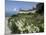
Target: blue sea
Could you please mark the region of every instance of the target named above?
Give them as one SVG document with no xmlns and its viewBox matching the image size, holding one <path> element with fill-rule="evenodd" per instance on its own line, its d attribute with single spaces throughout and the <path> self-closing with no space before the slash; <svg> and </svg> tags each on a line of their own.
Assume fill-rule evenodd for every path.
<svg viewBox="0 0 46 35">
<path fill-rule="evenodd" d="M 9 17 L 8 16 L 16 15 L 16 12 L 5 12 L 5 16 Z"/>
</svg>

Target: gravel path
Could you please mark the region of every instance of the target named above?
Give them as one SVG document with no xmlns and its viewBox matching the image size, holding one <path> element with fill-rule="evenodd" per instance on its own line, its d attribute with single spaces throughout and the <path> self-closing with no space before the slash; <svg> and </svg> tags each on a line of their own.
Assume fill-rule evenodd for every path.
<svg viewBox="0 0 46 35">
<path fill-rule="evenodd" d="M 10 28 L 9 30 L 7 23 L 8 25 L 8 18 L 10 17 L 6 17 L 5 20 L 5 35 L 10 35 L 10 31 L 11 33 Z"/>
</svg>

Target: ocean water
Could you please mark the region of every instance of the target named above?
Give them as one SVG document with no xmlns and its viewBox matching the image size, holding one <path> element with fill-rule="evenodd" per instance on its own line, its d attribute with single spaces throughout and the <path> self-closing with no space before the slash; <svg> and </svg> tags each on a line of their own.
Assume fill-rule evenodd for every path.
<svg viewBox="0 0 46 35">
<path fill-rule="evenodd" d="M 7 12 L 6 10 L 5 15 L 6 16 L 8 16 L 6 17 L 14 15 L 18 14 L 14 11 Z"/>
</svg>

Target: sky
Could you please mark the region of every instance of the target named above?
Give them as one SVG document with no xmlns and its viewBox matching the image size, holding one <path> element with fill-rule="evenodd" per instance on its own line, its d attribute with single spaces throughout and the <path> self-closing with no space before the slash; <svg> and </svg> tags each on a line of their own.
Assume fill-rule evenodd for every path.
<svg viewBox="0 0 46 35">
<path fill-rule="evenodd" d="M 27 2 L 19 1 L 9 0 L 5 0 L 5 7 L 6 15 L 11 14 L 15 14 L 20 8 L 23 9 L 32 9 L 34 6 L 35 8 L 38 3 L 36 2 Z"/>
</svg>

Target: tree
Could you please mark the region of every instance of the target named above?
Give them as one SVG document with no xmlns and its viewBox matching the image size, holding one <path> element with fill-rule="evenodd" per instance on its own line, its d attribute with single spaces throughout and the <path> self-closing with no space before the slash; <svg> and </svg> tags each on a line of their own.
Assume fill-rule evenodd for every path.
<svg viewBox="0 0 46 35">
<path fill-rule="evenodd" d="M 36 5 L 36 9 L 37 9 L 36 13 L 43 14 L 44 14 L 44 3 L 39 3 Z"/>
</svg>

